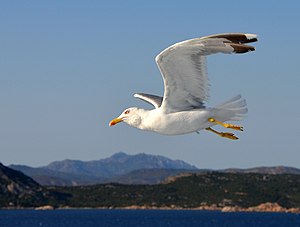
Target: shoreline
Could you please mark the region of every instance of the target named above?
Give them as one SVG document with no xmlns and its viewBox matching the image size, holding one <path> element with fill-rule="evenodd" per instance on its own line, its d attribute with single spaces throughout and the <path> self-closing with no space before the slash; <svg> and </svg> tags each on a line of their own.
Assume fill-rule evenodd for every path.
<svg viewBox="0 0 300 227">
<path fill-rule="evenodd" d="M 80 210 L 80 209 L 84 210 L 93 209 L 98 210 L 96 209 L 103 210 L 191 210 L 208 211 L 231 212 L 262 212 L 283 213 L 287 213 L 300 214 L 300 207 L 290 208 L 285 208 L 281 206 L 277 203 L 271 203 L 263 203 L 257 206 L 250 207 L 246 208 L 235 206 L 229 206 L 219 207 L 216 205 L 194 207 L 190 208 L 186 207 L 179 207 L 174 205 L 168 206 L 159 207 L 155 206 L 145 206 L 147 205 L 142 206 L 134 205 L 122 207 L 67 207 L 69 206 L 64 207 L 60 207 L 56 208 L 50 205 L 48 205 L 37 207 L 4 207 L 0 208 L 0 210 L 40 210 L 44 211 L 49 210 Z"/>
</svg>

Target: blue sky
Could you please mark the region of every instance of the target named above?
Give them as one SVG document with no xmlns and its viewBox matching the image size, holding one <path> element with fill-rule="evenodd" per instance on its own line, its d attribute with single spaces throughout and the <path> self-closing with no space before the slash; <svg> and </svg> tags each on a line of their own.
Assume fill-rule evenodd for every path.
<svg viewBox="0 0 300 227">
<path fill-rule="evenodd" d="M 300 1 L 253 1 L 246 4 L 239 1 L 226 2 L 207 1 L 73 1 L 1 1 L 0 6 L 0 142 L 1 162 L 7 165 L 12 163 L 39 166 L 45 165 L 52 161 L 67 159 L 94 160 L 110 156 L 116 152 L 122 151 L 132 154 L 143 152 L 183 160 L 202 168 L 216 168 L 285 165 L 300 168 L 300 109 L 299 102 L 300 92 L 299 57 L 300 47 L 299 43 Z M 233 141 L 220 138 L 206 131 L 180 136 L 164 136 L 135 129 L 123 124 L 110 128 L 107 123 L 113 118 L 119 115 L 124 108 L 132 106 L 152 108 L 147 104 L 133 98 L 135 91 L 163 95 L 162 80 L 154 59 L 159 52 L 170 45 L 186 39 L 224 32 L 240 32 L 255 33 L 259 35 L 259 42 L 255 44 L 258 51 L 244 55 L 220 55 L 210 56 L 208 60 L 208 69 L 211 86 L 211 97 L 208 106 L 214 106 L 240 93 L 247 99 L 249 111 L 248 117 L 241 123 L 246 130 L 242 133 L 237 133 L 241 140 Z"/>
</svg>

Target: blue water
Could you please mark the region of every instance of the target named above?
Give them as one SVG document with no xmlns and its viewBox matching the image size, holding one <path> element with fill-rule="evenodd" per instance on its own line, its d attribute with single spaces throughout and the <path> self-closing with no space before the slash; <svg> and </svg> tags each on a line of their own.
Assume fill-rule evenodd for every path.
<svg viewBox="0 0 300 227">
<path fill-rule="evenodd" d="M 127 226 L 158 227 L 162 226 L 179 227 L 186 226 L 191 227 L 195 226 L 199 227 L 214 226 L 243 227 L 247 226 L 260 227 L 275 227 L 279 226 L 290 227 L 300 227 L 300 214 L 278 213 L 225 213 L 213 211 L 198 211 L 176 210 L 60 210 L 46 211 L 24 210 L 0 210 L 0 226 L 3 227 L 59 227 L 69 227 L 122 226 Z"/>
</svg>

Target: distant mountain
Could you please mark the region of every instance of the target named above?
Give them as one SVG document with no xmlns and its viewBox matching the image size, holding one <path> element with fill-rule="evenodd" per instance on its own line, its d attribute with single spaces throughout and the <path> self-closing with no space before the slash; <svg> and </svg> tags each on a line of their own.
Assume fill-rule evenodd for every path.
<svg viewBox="0 0 300 227">
<path fill-rule="evenodd" d="M 107 178 L 89 175 L 68 173 L 57 171 L 47 169 L 43 167 L 39 167 L 35 168 L 23 165 L 10 165 L 9 167 L 16 170 L 20 171 L 25 174 L 31 177 L 37 182 L 42 185 L 49 185 L 68 186 L 87 185 L 107 182 L 108 180 Z"/>
<path fill-rule="evenodd" d="M 158 184 L 162 182 L 167 178 L 173 176 L 184 173 L 195 173 L 206 172 L 205 170 L 191 169 L 138 169 L 140 170 L 135 170 L 126 174 L 119 176 L 111 178 L 110 181 L 111 182 L 119 183 L 124 184 Z"/>
<path fill-rule="evenodd" d="M 186 163 L 186 162 L 179 160 L 172 160 L 163 156 L 155 155 L 142 154 L 130 155 L 120 152 L 111 156 L 111 157 L 95 161 L 86 161 L 88 162 L 73 160 L 67 160 L 54 162 L 43 168 L 45 169 L 67 173 L 78 174 L 106 177 L 106 178 L 124 174 L 128 173 L 134 170 L 143 169 L 151 169 L 155 168 L 164 169 L 197 169 L 196 167 Z"/>
<path fill-rule="evenodd" d="M 129 183 L 133 180 L 128 181 L 124 180 L 130 178 L 127 174 L 133 171 L 140 170 L 146 171 L 151 169 L 186 170 L 196 170 L 197 168 L 183 161 L 170 159 L 162 156 L 156 155 L 141 154 L 131 155 L 121 152 L 119 152 L 107 158 L 94 161 L 88 161 L 68 160 L 52 162 L 48 165 L 43 167 L 33 168 L 28 166 L 18 165 L 10 165 L 11 168 L 21 171 L 43 185 L 58 185 L 62 186 L 71 185 L 84 185 L 111 182 L 111 181 L 116 182 Z M 144 179 L 136 178 L 135 183 L 148 183 Z M 153 181 L 157 182 L 159 180 L 150 180 L 152 184 Z M 122 179 L 122 174 L 125 177 Z"/>
</svg>

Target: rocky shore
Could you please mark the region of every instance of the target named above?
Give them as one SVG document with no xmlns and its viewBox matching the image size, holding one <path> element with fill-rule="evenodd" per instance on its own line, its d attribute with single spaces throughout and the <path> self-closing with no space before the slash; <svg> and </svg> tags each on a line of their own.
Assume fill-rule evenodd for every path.
<svg viewBox="0 0 300 227">
<path fill-rule="evenodd" d="M 257 206 L 247 208 L 235 207 L 231 207 L 229 206 L 223 207 L 221 211 L 224 212 L 276 212 L 295 213 L 300 213 L 300 208 L 285 208 L 281 206 L 277 203 L 264 203 Z"/>
<path fill-rule="evenodd" d="M 300 208 L 285 208 L 281 206 L 277 203 L 264 203 L 257 206 L 256 206 L 245 208 L 240 207 L 236 206 L 231 206 L 219 207 L 216 205 L 209 205 L 211 206 L 206 205 L 193 208 L 188 208 L 178 207 L 174 205 L 169 207 L 165 207 L 147 206 L 138 206 L 134 205 L 125 207 L 121 207 L 117 209 L 149 209 L 170 210 L 204 210 L 211 211 L 232 212 L 273 212 L 294 213 L 300 213 Z"/>
<path fill-rule="evenodd" d="M 92 207 L 68 207 L 70 206 L 56 208 L 50 205 L 43 206 L 31 208 L 13 207 L 1 208 L 4 209 L 32 209 L 39 210 L 72 209 L 114 209 L 137 210 L 197 210 L 210 211 L 233 212 L 272 212 L 291 213 L 300 214 L 300 207 L 290 208 L 286 208 L 281 206 L 277 203 L 273 203 L 267 202 L 268 203 L 263 203 L 257 206 L 250 207 L 246 208 L 235 206 L 227 206 L 221 207 L 214 204 L 212 205 L 205 205 L 197 207 L 192 208 L 175 206 L 176 205 L 157 207 L 159 206 L 148 206 L 146 205 L 142 206 L 134 205 L 123 207 L 96 207 L 98 208 Z"/>
</svg>

